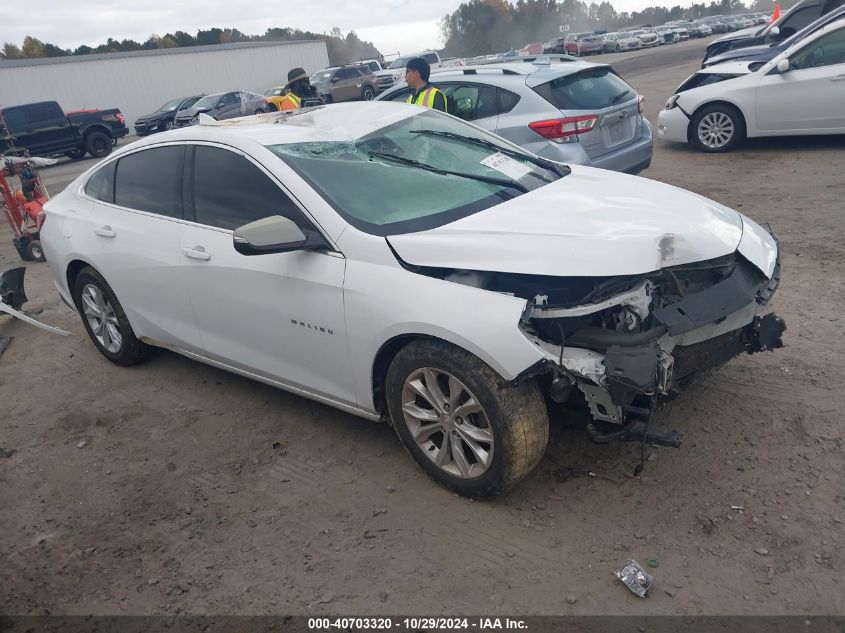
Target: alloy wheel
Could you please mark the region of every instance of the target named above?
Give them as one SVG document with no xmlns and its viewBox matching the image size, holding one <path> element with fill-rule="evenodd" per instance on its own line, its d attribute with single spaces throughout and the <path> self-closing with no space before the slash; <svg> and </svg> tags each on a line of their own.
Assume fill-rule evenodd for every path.
<svg viewBox="0 0 845 633">
<path fill-rule="evenodd" d="M 101 289 L 93 284 L 86 284 L 83 288 L 81 296 L 83 305 L 83 311 L 92 333 L 101 346 L 109 352 L 115 354 L 121 350 L 122 342 L 122 337 L 118 320 L 112 305 Z"/>
<path fill-rule="evenodd" d="M 494 433 L 483 407 L 473 393 L 456 377 L 445 371 L 429 367 L 424 367 L 416 370 L 405 379 L 402 392 L 402 414 L 411 436 L 424 453 L 436 466 L 450 475 L 464 479 L 473 479 L 481 476 L 491 467 L 494 450 Z"/>
<path fill-rule="evenodd" d="M 729 143 L 734 136 L 735 128 L 732 120 L 726 113 L 717 111 L 706 114 L 699 123 L 697 131 L 698 137 L 702 144 L 711 149 L 720 149 Z"/>
</svg>

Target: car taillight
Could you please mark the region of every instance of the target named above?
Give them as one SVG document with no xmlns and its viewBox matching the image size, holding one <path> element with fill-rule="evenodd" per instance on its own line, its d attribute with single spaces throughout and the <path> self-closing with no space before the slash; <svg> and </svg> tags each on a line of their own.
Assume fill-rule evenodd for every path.
<svg viewBox="0 0 845 633">
<path fill-rule="evenodd" d="M 45 211 L 41 210 L 36 216 L 36 225 L 37 231 L 41 231 L 43 226 L 46 219 L 46 215 Z"/>
<path fill-rule="evenodd" d="M 529 123 L 529 128 L 540 135 L 554 142 L 560 143 L 577 142 L 579 134 L 588 132 L 592 130 L 598 121 L 598 115 L 582 115 L 579 116 L 539 121 Z"/>
<path fill-rule="evenodd" d="M 642 95 L 638 95 L 637 102 L 638 100 L 638 111 L 641 115 L 642 114 L 644 109 L 644 103 L 645 97 Z"/>
<path fill-rule="evenodd" d="M 116 116 L 120 122 L 120 123 L 125 125 L 125 116 L 120 112 L 118 112 Z"/>
</svg>

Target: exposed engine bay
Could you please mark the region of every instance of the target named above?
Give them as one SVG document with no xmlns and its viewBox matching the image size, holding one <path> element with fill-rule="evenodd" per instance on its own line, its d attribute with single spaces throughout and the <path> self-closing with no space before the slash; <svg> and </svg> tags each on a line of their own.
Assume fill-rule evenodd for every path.
<svg viewBox="0 0 845 633">
<path fill-rule="evenodd" d="M 781 336 L 787 326 L 776 314 L 758 315 L 776 290 L 780 279 L 779 262 L 770 279 L 737 252 L 716 259 L 660 269 L 643 275 L 608 277 L 551 277 L 479 271 L 416 268 L 417 272 L 450 281 L 523 298 L 527 303 L 520 326 L 526 335 L 547 352 L 548 358 L 525 372 L 520 378 L 544 376 L 548 398 L 562 404 L 580 390 L 594 420 L 587 430 L 595 441 L 638 440 L 679 447 L 681 435 L 650 426 L 659 405 L 675 397 L 689 378 L 703 370 L 716 368 L 742 352 L 770 351 L 782 346 Z"/>
</svg>

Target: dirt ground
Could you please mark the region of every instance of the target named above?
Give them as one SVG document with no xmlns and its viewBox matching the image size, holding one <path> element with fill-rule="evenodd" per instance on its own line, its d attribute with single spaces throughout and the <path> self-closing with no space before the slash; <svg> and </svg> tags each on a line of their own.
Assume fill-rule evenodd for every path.
<svg viewBox="0 0 845 633">
<path fill-rule="evenodd" d="M 643 476 L 631 477 L 640 447 L 630 444 L 599 446 L 554 420 L 548 453 L 535 474 L 500 501 L 479 503 L 450 494 L 430 481 L 405 453 L 392 430 L 160 350 L 144 365 L 126 370 L 107 363 L 88 340 L 78 317 L 60 302 L 44 264 L 27 264 L 28 310 L 43 310 L 37 318 L 74 333 L 62 339 L 0 315 L 0 334 L 15 337 L 0 361 L 0 446 L 15 453 L 0 460 L 0 613 L 11 614 L 715 614 L 832 614 L 845 612 L 844 561 L 845 475 L 842 440 L 845 274 L 845 137 L 751 142 L 730 156 L 707 156 L 656 140 L 653 166 L 642 175 L 704 194 L 774 226 L 783 247 L 783 281 L 772 307 L 789 323 L 782 351 L 741 357 L 693 387 L 661 414 L 661 421 L 686 435 L 682 449 L 651 449 Z M 696 67 L 703 44 L 694 42 L 651 53 L 650 63 L 622 57 L 619 70 L 644 96 L 651 121 L 674 89 Z M 642 601 L 626 590 L 611 573 L 628 559 L 658 559 L 653 591 Z M 0 230 L 0 271 L 20 264 L 6 228 Z M 47 184 L 65 182 L 82 168 L 72 163 L 46 171 Z"/>
</svg>

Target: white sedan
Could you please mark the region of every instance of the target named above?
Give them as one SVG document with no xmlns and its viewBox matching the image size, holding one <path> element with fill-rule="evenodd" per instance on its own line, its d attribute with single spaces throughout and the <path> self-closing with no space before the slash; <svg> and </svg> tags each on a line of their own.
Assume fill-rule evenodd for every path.
<svg viewBox="0 0 845 633">
<path fill-rule="evenodd" d="M 733 150 L 744 138 L 770 136 L 845 134 L 845 20 L 838 20 L 798 42 L 770 61 L 728 62 L 701 69 L 685 81 L 658 115 L 658 136 L 670 141 L 689 143 L 705 152 L 723 152 Z"/>
<path fill-rule="evenodd" d="M 405 104 L 374 102 L 345 104 L 217 122 L 207 117 L 198 125 L 138 140 L 84 173 L 47 205 L 41 238 L 58 292 L 78 313 L 97 350 L 117 365 L 137 364 L 156 345 L 366 418 L 391 420 L 408 451 L 433 478 L 464 495 L 483 497 L 499 494 L 527 475 L 542 459 L 548 438 L 548 402 L 587 401 L 593 421 L 588 430 L 595 441 L 645 440 L 677 446 L 679 436 L 650 425 L 658 408 L 697 371 L 719 365 L 740 352 L 778 348 L 784 323 L 772 314 L 760 316 L 779 281 L 778 246 L 771 234 L 737 212 L 695 194 L 652 181 L 602 170 L 549 162 L 455 117 Z"/>
</svg>

